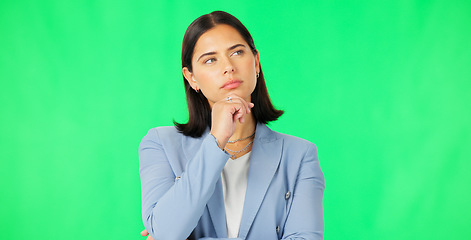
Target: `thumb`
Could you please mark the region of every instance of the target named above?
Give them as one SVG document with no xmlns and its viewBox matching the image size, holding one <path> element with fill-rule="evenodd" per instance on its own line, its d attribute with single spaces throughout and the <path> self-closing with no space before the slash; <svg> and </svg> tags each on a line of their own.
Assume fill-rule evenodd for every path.
<svg viewBox="0 0 471 240">
<path fill-rule="evenodd" d="M 140 236 L 145 236 L 149 235 L 148 231 L 145 229 L 140 233 L 142 235 Z"/>
</svg>

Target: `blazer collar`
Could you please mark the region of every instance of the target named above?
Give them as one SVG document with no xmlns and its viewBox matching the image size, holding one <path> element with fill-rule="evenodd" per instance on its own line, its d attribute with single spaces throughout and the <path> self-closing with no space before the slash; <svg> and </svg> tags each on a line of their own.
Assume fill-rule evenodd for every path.
<svg viewBox="0 0 471 240">
<path fill-rule="evenodd" d="M 264 124 L 257 124 L 256 133 L 252 149 L 246 193 L 241 223 L 239 233 L 239 238 L 245 239 L 247 236 L 264 198 L 267 190 L 278 167 L 281 157 L 282 147 L 283 143 L 282 139 L 277 137 L 277 135 Z"/>
</svg>

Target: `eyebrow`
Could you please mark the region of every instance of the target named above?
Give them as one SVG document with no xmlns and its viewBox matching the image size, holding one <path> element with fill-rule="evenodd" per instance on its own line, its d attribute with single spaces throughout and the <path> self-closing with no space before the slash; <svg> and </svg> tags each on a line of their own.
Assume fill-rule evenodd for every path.
<svg viewBox="0 0 471 240">
<path fill-rule="evenodd" d="M 214 51 L 211 52 L 208 52 L 203 54 L 198 57 L 197 62 L 203 57 L 208 55 L 212 55 L 217 53 Z M 245 48 L 246 46 L 242 44 L 236 44 L 228 48 L 228 50 L 232 50 L 238 47 L 243 47 Z"/>
</svg>

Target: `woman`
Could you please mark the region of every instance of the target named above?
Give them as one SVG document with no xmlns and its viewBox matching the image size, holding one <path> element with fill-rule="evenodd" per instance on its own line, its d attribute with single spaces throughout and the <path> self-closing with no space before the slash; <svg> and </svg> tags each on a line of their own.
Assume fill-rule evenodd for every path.
<svg viewBox="0 0 471 240">
<path fill-rule="evenodd" d="M 145 229 L 142 234 L 150 233 L 149 238 L 170 240 L 177 239 L 323 239 L 323 227 L 322 197 L 324 188 L 324 178 L 319 165 L 315 145 L 305 140 L 271 131 L 265 124 L 278 118 L 283 112 L 274 108 L 269 98 L 260 64 L 260 58 L 250 34 L 240 21 L 228 13 L 217 11 L 199 17 L 188 28 L 183 39 L 182 62 L 184 80 L 189 112 L 189 121 L 185 124 L 175 123 L 177 127 L 160 127 L 151 129 L 141 142 L 139 150 L 142 191 L 142 212 Z"/>
</svg>

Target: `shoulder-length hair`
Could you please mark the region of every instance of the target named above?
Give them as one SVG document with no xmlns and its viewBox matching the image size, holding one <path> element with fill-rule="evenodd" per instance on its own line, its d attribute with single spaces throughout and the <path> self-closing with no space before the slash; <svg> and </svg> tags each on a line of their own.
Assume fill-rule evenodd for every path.
<svg viewBox="0 0 471 240">
<path fill-rule="evenodd" d="M 182 59 L 182 68 L 187 67 L 190 72 L 192 71 L 192 59 L 195 45 L 200 36 L 217 25 L 220 24 L 226 24 L 236 29 L 247 43 L 254 55 L 258 54 L 252 37 L 244 25 L 236 18 L 227 12 L 219 11 L 215 11 L 208 14 L 202 15 L 190 24 L 186 31 L 183 39 L 181 61 Z M 196 137 L 200 137 L 208 127 L 211 127 L 211 109 L 208 100 L 201 92 L 194 91 L 184 77 L 183 78 L 189 114 L 189 118 L 188 123 L 178 123 L 174 121 L 176 128 L 182 133 L 187 136 Z M 285 111 L 275 109 L 270 99 L 266 86 L 262 70 L 260 65 L 260 71 L 254 91 L 251 95 L 251 99 L 255 106 L 251 110 L 257 123 L 266 123 L 277 120 Z"/>
</svg>

